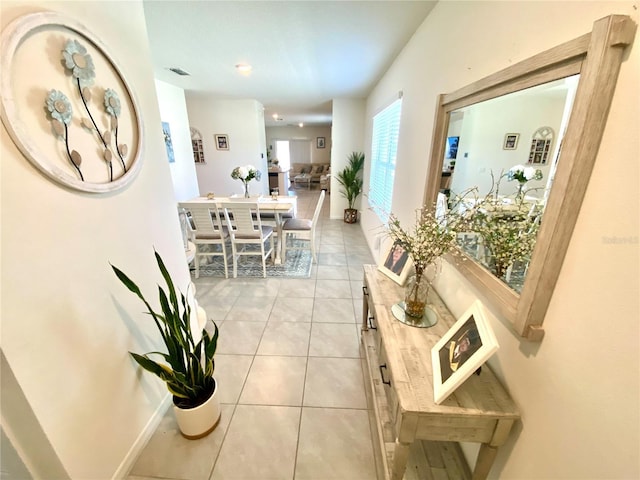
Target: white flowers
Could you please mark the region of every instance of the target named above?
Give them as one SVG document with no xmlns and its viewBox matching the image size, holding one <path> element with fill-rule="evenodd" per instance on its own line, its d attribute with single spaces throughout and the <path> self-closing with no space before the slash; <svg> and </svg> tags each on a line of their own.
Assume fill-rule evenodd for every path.
<svg viewBox="0 0 640 480">
<path fill-rule="evenodd" d="M 390 236 L 408 252 L 413 262 L 417 274 L 422 274 L 427 267 L 441 256 L 447 253 L 457 254 L 458 250 L 457 243 L 457 230 L 465 231 L 466 213 L 458 209 L 456 203 L 456 208 L 449 209 L 445 215 L 436 216 L 435 207 L 427 205 L 416 211 L 416 220 L 412 229 L 406 229 L 402 227 L 398 219 L 392 212 L 389 216 L 387 230 Z"/>
<path fill-rule="evenodd" d="M 540 169 L 536 169 L 532 167 L 526 167 L 522 165 L 515 165 L 508 170 L 507 177 L 509 181 L 516 180 L 521 183 L 525 183 L 531 180 L 541 180 L 543 177 L 542 171 Z"/>
<path fill-rule="evenodd" d="M 255 166 L 251 165 L 247 165 L 234 168 L 231 174 L 231 178 L 241 180 L 244 184 L 255 178 L 258 182 L 261 178 L 261 171 L 257 170 Z"/>
</svg>

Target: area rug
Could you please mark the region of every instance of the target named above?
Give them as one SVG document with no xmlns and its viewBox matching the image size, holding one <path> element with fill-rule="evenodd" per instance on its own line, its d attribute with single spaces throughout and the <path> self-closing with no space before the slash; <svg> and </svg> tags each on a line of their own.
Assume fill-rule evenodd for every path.
<svg viewBox="0 0 640 480">
<path fill-rule="evenodd" d="M 282 278 L 310 278 L 312 262 L 312 256 L 310 250 L 288 250 L 285 262 L 280 265 L 272 265 L 269 257 L 266 264 L 267 277 Z M 240 256 L 238 260 L 237 273 L 237 278 L 246 277 L 263 277 L 262 264 L 259 256 Z M 220 277 L 224 278 L 224 262 L 221 256 L 214 257 L 201 257 L 202 262 L 211 259 L 209 264 L 204 265 L 200 264 L 200 276 Z M 230 251 L 228 247 L 228 277 L 233 279 L 233 264 Z M 190 271 L 195 272 L 195 266 L 192 266 Z"/>
</svg>

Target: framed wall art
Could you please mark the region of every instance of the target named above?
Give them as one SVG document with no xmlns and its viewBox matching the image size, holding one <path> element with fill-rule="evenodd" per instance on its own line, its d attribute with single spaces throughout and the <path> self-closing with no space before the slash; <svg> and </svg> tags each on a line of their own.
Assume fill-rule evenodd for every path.
<svg viewBox="0 0 640 480">
<path fill-rule="evenodd" d="M 103 44 L 80 23 L 55 12 L 41 12 L 24 15 L 11 22 L 2 32 L 0 81 L 2 121 L 14 144 L 33 166 L 51 180 L 65 187 L 92 193 L 110 192 L 122 188 L 135 178 L 142 161 L 143 130 L 138 102 L 122 70 Z"/>
<path fill-rule="evenodd" d="M 446 159 L 456 159 L 457 155 L 458 148 L 459 142 L 459 136 L 452 136 L 447 138 Z"/>
<path fill-rule="evenodd" d="M 224 134 L 216 134 L 215 137 L 216 146 L 217 150 L 229 150 L 229 142 L 228 135 Z"/>
<path fill-rule="evenodd" d="M 508 150 L 515 150 L 517 147 L 518 142 L 520 134 L 516 133 L 508 133 L 507 135 L 506 133 L 504 140 L 503 149 Z"/>
<path fill-rule="evenodd" d="M 174 152 L 171 135 L 170 126 L 168 122 L 162 122 L 163 135 L 169 163 L 175 163 L 175 157 Z"/>
<path fill-rule="evenodd" d="M 434 400 L 437 404 L 441 403 L 486 362 L 499 348 L 496 338 L 485 316 L 482 304 L 478 301 L 475 301 L 433 347 L 431 352 L 433 376 Z"/>
<path fill-rule="evenodd" d="M 400 285 L 404 285 L 409 273 L 412 269 L 413 264 L 410 260 L 408 253 L 398 242 L 394 242 L 389 247 L 381 258 L 381 262 L 378 267 L 379 270 Z"/>
<path fill-rule="evenodd" d="M 207 162 L 205 162 L 204 151 L 201 132 L 195 128 L 190 127 L 190 132 L 192 144 L 192 148 L 194 157 L 194 161 L 197 165 L 199 163 L 203 164 Z"/>
<path fill-rule="evenodd" d="M 317 137 L 317 147 L 318 149 L 322 149 L 325 148 L 325 137 Z"/>
</svg>

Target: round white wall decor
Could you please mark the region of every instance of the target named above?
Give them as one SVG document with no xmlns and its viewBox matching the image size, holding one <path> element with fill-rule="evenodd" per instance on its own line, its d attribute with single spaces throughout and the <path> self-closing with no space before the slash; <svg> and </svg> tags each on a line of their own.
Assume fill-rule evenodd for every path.
<svg viewBox="0 0 640 480">
<path fill-rule="evenodd" d="M 143 131 L 139 108 L 133 92 L 121 70 L 102 44 L 82 25 L 55 12 L 41 12 L 23 16 L 10 23 L 2 33 L 1 41 L 2 69 L 0 73 L 1 111 L 2 122 L 15 144 L 26 158 L 46 176 L 62 185 L 81 191 L 99 193 L 116 191 L 131 182 L 139 170 L 142 159 Z"/>
</svg>

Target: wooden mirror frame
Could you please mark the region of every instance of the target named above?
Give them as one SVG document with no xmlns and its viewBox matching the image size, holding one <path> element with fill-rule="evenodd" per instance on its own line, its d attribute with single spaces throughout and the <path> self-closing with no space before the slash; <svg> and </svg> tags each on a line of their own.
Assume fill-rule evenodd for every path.
<svg viewBox="0 0 640 480">
<path fill-rule="evenodd" d="M 446 257 L 499 311 L 519 335 L 533 341 L 539 341 L 544 337 L 543 323 L 578 215 L 599 148 L 625 49 L 633 41 L 637 25 L 627 16 L 612 15 L 596 21 L 591 32 L 520 62 L 451 93 L 439 96 L 424 200 L 426 204 L 433 204 L 437 197 L 443 165 L 450 115 L 452 111 L 530 87 L 578 74 L 580 78 L 570 118 L 562 144 L 561 156 L 540 227 L 538 236 L 521 293 L 514 291 L 490 271 L 473 260 L 457 261 L 451 256 Z"/>
</svg>

